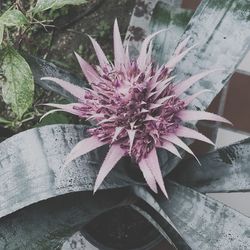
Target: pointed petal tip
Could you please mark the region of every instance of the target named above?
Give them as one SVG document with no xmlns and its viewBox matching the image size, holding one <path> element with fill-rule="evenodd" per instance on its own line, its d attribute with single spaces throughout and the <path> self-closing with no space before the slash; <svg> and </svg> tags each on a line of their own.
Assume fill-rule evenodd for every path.
<svg viewBox="0 0 250 250">
<path fill-rule="evenodd" d="M 77 60 L 80 56 L 75 50 L 74 53 L 74 55 L 76 56 Z"/>
<path fill-rule="evenodd" d="M 111 146 L 106 156 L 98 173 L 96 179 L 94 187 L 94 192 L 98 189 L 106 177 L 110 172 L 116 165 L 119 160 L 125 155 L 125 151 L 118 145 L 115 144 Z"/>
<path fill-rule="evenodd" d="M 74 54 L 79 62 L 79 60 L 83 60 L 83 58 L 75 51 L 74 50 Z"/>
<path fill-rule="evenodd" d="M 94 196 L 97 191 L 99 187 L 99 186 L 96 185 L 96 182 L 93 190 L 93 194 Z"/>
<path fill-rule="evenodd" d="M 167 193 L 166 188 L 163 193 L 168 200 L 169 198 L 169 197 Z"/>
<path fill-rule="evenodd" d="M 64 166 L 67 166 L 72 160 L 68 157 L 66 157 L 64 162 Z"/>
<path fill-rule="evenodd" d="M 49 77 L 41 77 L 40 80 L 49 80 L 51 78 Z"/>
</svg>

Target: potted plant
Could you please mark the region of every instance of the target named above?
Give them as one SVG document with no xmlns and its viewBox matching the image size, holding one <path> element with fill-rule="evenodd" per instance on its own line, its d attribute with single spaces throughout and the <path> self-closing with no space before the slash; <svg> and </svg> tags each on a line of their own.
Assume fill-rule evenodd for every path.
<svg viewBox="0 0 250 250">
<path fill-rule="evenodd" d="M 72 162 L 68 167 L 64 167 L 64 159 L 78 142 L 89 137 L 89 126 L 64 124 L 40 127 L 25 131 L 7 139 L 0 144 L 1 184 L 1 221 L 0 226 L 1 236 L 0 245 L 2 249 L 60 249 L 67 238 L 80 229 L 85 237 L 81 247 L 85 249 L 150 249 L 163 237 L 176 249 L 246 249 L 250 243 L 249 227 L 250 219 L 236 211 L 206 196 L 207 192 L 249 191 L 249 169 L 247 165 L 249 146 L 248 139 L 198 157 L 202 167 L 198 167 L 194 159 L 180 160 L 172 154 L 161 150 L 157 153 L 164 178 L 164 185 L 167 191 L 168 199 L 163 195 L 152 193 L 147 187 L 140 172 L 135 169 L 128 157 L 119 162 L 115 169 L 103 181 L 99 191 L 93 196 L 95 181 L 109 148 L 101 147 Z M 159 61 L 165 61 L 166 57 L 172 54 L 176 46 L 176 40 L 183 41 L 190 35 L 189 46 L 200 41 L 199 47 L 190 51 L 185 60 L 180 61 L 174 72 L 181 80 L 211 67 L 225 69 L 211 74 L 205 80 L 201 80 L 185 94 L 189 96 L 207 88 L 211 89 L 214 93 L 206 93 L 195 101 L 192 107 L 199 111 L 205 110 L 218 92 L 222 89 L 244 55 L 250 40 L 249 27 L 250 6 L 248 1 L 222 1 L 204 0 L 191 18 L 183 34 L 179 31 L 184 22 L 177 22 L 173 17 L 185 15 L 168 4 L 167 9 L 172 19 L 165 26 L 174 26 L 178 32 L 164 31 L 164 39 L 168 52 L 159 54 L 159 47 L 154 49 Z M 41 85 L 61 93 L 62 89 L 48 81 L 42 81 L 41 77 L 49 76 L 64 79 L 83 87 L 83 82 L 76 77 L 43 60 L 26 55 L 36 82 Z M 160 10 L 150 1 L 138 1 L 129 29 L 132 55 L 136 56 L 137 47 L 143 39 L 135 35 L 150 33 L 149 24 L 145 25 L 152 15 L 152 9 Z M 141 238 L 120 244 L 116 239 L 119 235 L 113 237 L 114 242 L 105 242 L 103 235 L 112 237 L 113 233 L 121 230 L 120 239 L 124 240 L 126 229 L 138 220 L 134 227 L 148 232 L 149 241 L 142 240 L 145 234 L 139 234 Z M 140 228 L 141 216 L 137 217 L 132 211 L 137 211 L 151 223 L 157 230 L 156 232 L 147 224 Z M 121 224 L 123 212 L 129 218 L 127 223 Z M 114 225 L 114 229 L 105 230 L 108 223 Z M 235 46 L 235 37 L 239 37 L 237 46 Z M 158 178 L 158 185 L 165 191 Z M 156 42 L 156 46 L 162 38 L 161 35 Z M 235 34 L 232 36 L 229 23 Z M 68 93 L 62 93 L 72 98 Z"/>
</svg>

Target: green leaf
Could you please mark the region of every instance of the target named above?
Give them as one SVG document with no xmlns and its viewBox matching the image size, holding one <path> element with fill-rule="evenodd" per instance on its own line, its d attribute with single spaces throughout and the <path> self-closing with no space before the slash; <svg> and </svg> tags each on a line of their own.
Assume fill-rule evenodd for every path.
<svg viewBox="0 0 250 250">
<path fill-rule="evenodd" d="M 3 73 L 6 79 L 7 80 L 3 83 L 2 90 L 3 98 L 6 103 L 11 105 L 12 109 L 20 120 L 27 109 L 32 105 L 34 92 L 34 81 L 32 73 L 28 64 L 22 56 L 16 51 L 13 48 L 9 47 L 4 50 L 5 52 L 2 67 Z"/>
<path fill-rule="evenodd" d="M 78 5 L 82 4 L 86 2 L 86 0 L 38 0 L 36 6 L 31 10 L 35 13 L 42 12 L 49 9 L 53 9 L 53 10 L 61 8 L 66 5 Z"/>
<path fill-rule="evenodd" d="M 181 184 L 187 186 L 194 188 L 200 192 L 206 193 L 221 192 L 250 192 L 250 169 L 249 165 L 250 159 L 250 138 L 245 140 L 219 149 L 199 157 L 201 164 L 201 168 L 194 159 L 185 160 L 179 165 L 173 171 L 170 175 L 170 178 Z"/>
<path fill-rule="evenodd" d="M 6 25 L 7 27 L 11 27 L 15 26 L 16 27 L 20 27 L 27 24 L 28 22 L 27 18 L 25 16 L 21 11 L 14 9 L 8 9 L 0 18 L 0 24 L 2 25 Z"/>
<path fill-rule="evenodd" d="M 10 124 L 11 122 L 11 121 L 4 119 L 6 118 L 0 117 L 0 124 Z"/>
</svg>

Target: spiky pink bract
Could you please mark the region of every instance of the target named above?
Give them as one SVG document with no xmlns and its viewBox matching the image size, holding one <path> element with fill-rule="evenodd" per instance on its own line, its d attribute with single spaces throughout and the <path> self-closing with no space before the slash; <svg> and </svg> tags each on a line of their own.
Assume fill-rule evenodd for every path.
<svg viewBox="0 0 250 250">
<path fill-rule="evenodd" d="M 115 20 L 114 29 L 114 64 L 108 61 L 102 50 L 96 41 L 90 38 L 97 55 L 100 65 L 94 68 L 78 55 L 76 55 L 84 74 L 93 89 L 83 89 L 62 80 L 49 77 L 43 79 L 55 82 L 78 98 L 79 102 L 65 105 L 53 104 L 47 104 L 58 109 L 54 111 L 65 111 L 90 120 L 94 120 L 97 125 L 88 130 L 91 137 L 79 142 L 67 157 L 66 164 L 78 157 L 105 144 L 109 144 L 110 148 L 98 175 L 94 189 L 94 193 L 98 188 L 104 179 L 122 157 L 128 154 L 138 165 L 152 191 L 157 192 L 157 184 L 165 195 L 167 196 L 155 148 L 162 148 L 180 157 L 176 145 L 196 157 L 191 150 L 179 137 L 193 138 L 213 144 L 210 140 L 196 131 L 184 126 L 186 121 L 193 120 L 211 120 L 229 123 L 226 119 L 204 111 L 198 111 L 188 110 L 188 106 L 202 91 L 182 100 L 181 95 L 196 82 L 216 70 L 208 70 L 174 85 L 174 77 L 170 76 L 176 64 L 188 53 L 191 48 L 186 49 L 188 38 L 177 47 L 172 57 L 165 65 L 157 66 L 151 61 L 152 40 L 159 32 L 153 34 L 146 38 L 142 44 L 141 50 L 137 60 L 130 60 L 127 48 L 124 50 L 117 22 Z"/>
</svg>

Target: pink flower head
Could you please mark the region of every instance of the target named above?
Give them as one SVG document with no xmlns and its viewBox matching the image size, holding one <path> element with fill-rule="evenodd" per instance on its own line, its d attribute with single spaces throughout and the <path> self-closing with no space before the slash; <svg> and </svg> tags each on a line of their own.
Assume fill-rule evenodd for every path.
<svg viewBox="0 0 250 250">
<path fill-rule="evenodd" d="M 104 179 L 122 157 L 128 155 L 137 163 L 148 185 L 153 191 L 157 193 L 157 184 L 164 194 L 167 195 L 156 151 L 157 148 L 162 148 L 172 153 L 178 157 L 181 157 L 176 147 L 176 145 L 196 157 L 190 149 L 179 137 L 196 139 L 213 144 L 207 137 L 196 131 L 184 126 L 186 121 L 197 120 L 210 120 L 230 123 L 226 119 L 214 114 L 203 111 L 188 110 L 189 104 L 205 90 L 183 99 L 180 97 L 190 86 L 216 70 L 209 70 L 193 76 L 178 83 L 174 83 L 174 77 L 170 76 L 175 66 L 193 47 L 186 49 L 188 38 L 179 44 L 170 60 L 164 65 L 160 66 L 154 65 L 151 60 L 152 38 L 160 32 L 157 32 L 147 37 L 142 44 L 141 50 L 137 60 L 131 60 L 128 51 L 128 47 L 124 50 L 117 22 L 115 20 L 114 27 L 114 64 L 108 61 L 98 43 L 90 37 L 100 64 L 94 68 L 78 55 L 76 55 L 83 72 L 92 89 L 85 89 L 56 78 L 47 77 L 42 79 L 54 81 L 77 98 L 79 102 L 64 105 L 60 104 L 46 104 L 57 109 L 53 111 L 65 111 L 86 119 L 94 121 L 96 125 L 88 130 L 90 137 L 83 140 L 75 146 L 66 159 L 66 164 L 80 156 L 106 144 L 110 145 L 109 150 L 97 176 L 94 192 L 98 189 Z"/>
</svg>

